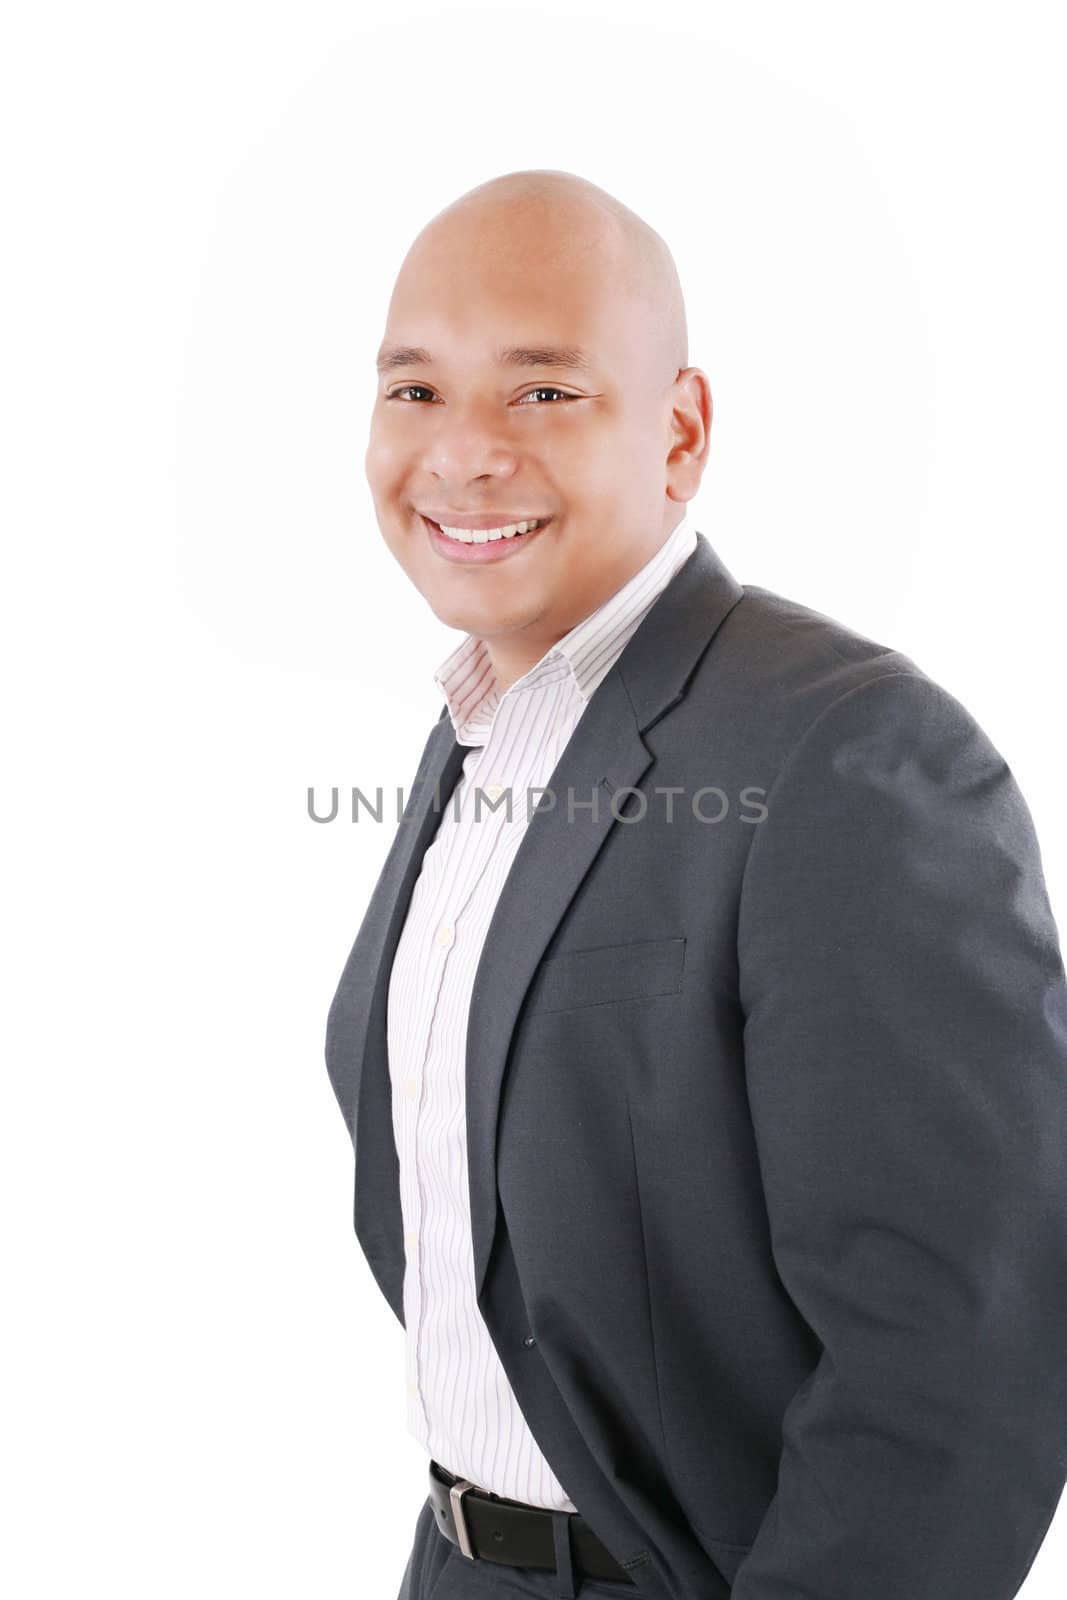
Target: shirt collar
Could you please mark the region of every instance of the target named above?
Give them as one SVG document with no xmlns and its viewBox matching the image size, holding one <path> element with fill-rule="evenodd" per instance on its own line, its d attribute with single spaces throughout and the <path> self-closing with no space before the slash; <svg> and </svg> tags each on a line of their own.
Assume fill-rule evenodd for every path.
<svg viewBox="0 0 1067 1600">
<path fill-rule="evenodd" d="M 622 587 L 576 625 L 500 696 L 485 641 L 469 633 L 438 667 L 433 676 L 445 699 L 457 740 L 464 745 L 485 744 L 500 700 L 564 677 L 570 678 L 586 702 L 615 662 L 655 600 L 696 547 L 696 531 L 688 512 L 652 557 Z"/>
</svg>

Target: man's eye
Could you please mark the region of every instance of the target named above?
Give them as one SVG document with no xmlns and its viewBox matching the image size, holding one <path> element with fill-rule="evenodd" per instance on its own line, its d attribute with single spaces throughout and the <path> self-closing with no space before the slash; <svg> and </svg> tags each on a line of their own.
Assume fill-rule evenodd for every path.
<svg viewBox="0 0 1067 1600">
<path fill-rule="evenodd" d="M 386 396 L 387 399 L 398 399 L 404 394 L 414 390 L 422 390 L 425 394 L 433 393 L 425 386 L 414 384 L 408 384 L 389 392 Z"/>
<path fill-rule="evenodd" d="M 529 400 L 535 395 L 551 394 L 560 396 L 564 400 L 573 400 L 579 397 L 572 395 L 552 386 L 539 386 L 522 397 L 522 402 Z"/>
</svg>

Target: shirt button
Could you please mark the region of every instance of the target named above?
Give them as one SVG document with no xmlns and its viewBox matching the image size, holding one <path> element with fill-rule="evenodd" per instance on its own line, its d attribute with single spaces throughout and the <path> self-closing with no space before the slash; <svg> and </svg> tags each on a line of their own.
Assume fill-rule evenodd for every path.
<svg viewBox="0 0 1067 1600">
<path fill-rule="evenodd" d="M 417 1081 L 414 1077 L 406 1077 L 403 1085 L 406 1096 L 410 1099 L 414 1099 L 417 1093 L 418 1086 Z"/>
<path fill-rule="evenodd" d="M 409 1249 L 414 1248 L 416 1241 L 416 1237 L 413 1231 L 406 1231 L 404 1235 L 404 1240 L 405 1246 Z"/>
<path fill-rule="evenodd" d="M 498 800 L 505 791 L 505 786 L 499 782 L 493 782 L 485 791 L 488 797 L 494 801 Z"/>
<path fill-rule="evenodd" d="M 414 1397 L 417 1392 L 417 1386 L 414 1380 L 408 1382 L 407 1388 L 409 1396 Z"/>
<path fill-rule="evenodd" d="M 435 937 L 437 944 L 444 947 L 449 945 L 452 941 L 454 933 L 454 926 L 449 924 L 445 924 L 438 927 Z"/>
</svg>

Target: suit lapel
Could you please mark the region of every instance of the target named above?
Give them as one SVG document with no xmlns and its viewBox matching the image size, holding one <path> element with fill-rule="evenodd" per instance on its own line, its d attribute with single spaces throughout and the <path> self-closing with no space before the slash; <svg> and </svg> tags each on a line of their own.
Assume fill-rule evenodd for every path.
<svg viewBox="0 0 1067 1600">
<path fill-rule="evenodd" d="M 621 675 L 612 670 L 593 695 L 548 784 L 557 799 L 553 810 L 533 814 L 495 906 L 474 982 L 467 1031 L 466 1092 L 469 1173 L 476 1295 L 480 1296 L 495 1233 L 497 1219 L 495 1142 L 500 1096 L 511 1037 L 525 993 L 553 933 L 616 821 L 611 805 L 613 788 L 635 785 L 654 759 L 639 732 Z M 574 819 L 568 822 L 568 796 L 574 796 Z M 596 812 L 588 806 L 596 794 Z"/>
<path fill-rule="evenodd" d="M 611 802 L 615 790 L 637 785 L 654 759 L 642 734 L 684 694 L 688 679 L 721 622 L 744 592 L 699 532 L 696 549 L 668 584 L 590 700 L 548 783 L 557 798 L 555 807 L 532 816 L 495 907 L 475 977 L 466 1039 L 466 1102 L 470 1196 L 476 1294 L 480 1297 L 497 1225 L 495 1144 L 500 1098 L 512 1033 L 529 983 L 549 941 L 617 820 Z M 391 1123 L 391 1091 L 386 1043 L 387 990 L 393 957 L 422 860 L 468 751 L 456 742 L 450 719 L 443 713 L 428 742 L 410 804 L 411 818 L 398 831 L 353 953 L 344 1051 L 355 1071 L 350 1121 L 356 1144 L 356 1230 L 381 1286 L 401 1321 L 404 1258 L 397 1158 Z M 574 819 L 568 820 L 567 797 L 574 795 Z M 597 792 L 596 812 L 585 805 Z M 625 797 L 614 809 L 626 812 Z"/>
</svg>

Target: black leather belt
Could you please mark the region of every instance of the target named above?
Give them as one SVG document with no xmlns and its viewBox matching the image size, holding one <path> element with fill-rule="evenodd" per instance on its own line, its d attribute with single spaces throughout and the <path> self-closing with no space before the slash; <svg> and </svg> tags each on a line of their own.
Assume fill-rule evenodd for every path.
<svg viewBox="0 0 1067 1600">
<path fill-rule="evenodd" d="M 497 1496 L 458 1477 L 431 1459 L 429 1472 L 430 1496 L 438 1529 L 468 1557 L 504 1564 L 557 1571 L 552 1510 Z M 634 1586 L 634 1581 L 614 1558 L 579 1513 L 567 1513 L 572 1565 L 576 1575 Z"/>
</svg>

